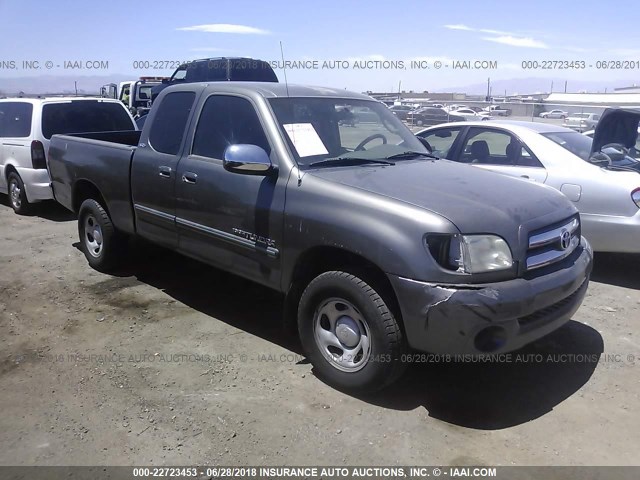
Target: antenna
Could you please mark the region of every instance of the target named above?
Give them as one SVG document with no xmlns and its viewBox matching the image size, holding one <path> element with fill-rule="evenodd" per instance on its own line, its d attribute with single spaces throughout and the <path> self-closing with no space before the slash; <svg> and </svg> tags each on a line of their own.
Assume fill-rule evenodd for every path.
<svg viewBox="0 0 640 480">
<path fill-rule="evenodd" d="M 285 80 L 285 84 L 287 95 L 288 98 L 289 96 L 288 83 L 287 79 L 286 70 L 286 65 L 284 57 L 282 41 L 279 41 L 280 45 L 281 55 L 283 66 L 283 71 Z"/>
<path fill-rule="evenodd" d="M 280 45 L 281 55 L 283 67 L 283 71 L 284 75 L 287 98 L 289 98 L 289 94 L 288 83 L 286 72 L 286 61 L 285 63 L 283 48 L 282 41 L 279 42 Z M 302 180 L 299 165 L 296 164 L 297 178 L 297 183 L 298 187 L 301 186 Z M 292 131 L 295 132 L 295 130 Z"/>
</svg>

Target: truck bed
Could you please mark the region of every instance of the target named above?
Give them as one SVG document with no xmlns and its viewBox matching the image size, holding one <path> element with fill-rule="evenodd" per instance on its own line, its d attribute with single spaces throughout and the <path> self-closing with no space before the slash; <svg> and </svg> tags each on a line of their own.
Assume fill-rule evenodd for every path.
<svg viewBox="0 0 640 480">
<path fill-rule="evenodd" d="M 54 135 L 51 140 L 48 157 L 48 164 L 55 199 L 69 210 L 77 212 L 81 202 L 83 189 L 97 189 L 103 197 L 115 226 L 123 232 L 134 233 L 135 229 L 131 205 L 130 176 L 131 161 L 140 139 L 141 131 L 119 131 L 117 132 L 101 132 L 64 135 Z"/>
</svg>

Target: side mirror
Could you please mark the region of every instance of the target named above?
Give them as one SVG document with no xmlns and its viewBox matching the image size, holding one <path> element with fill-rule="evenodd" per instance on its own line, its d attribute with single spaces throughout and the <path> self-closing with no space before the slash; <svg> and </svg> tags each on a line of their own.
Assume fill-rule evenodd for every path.
<svg viewBox="0 0 640 480">
<path fill-rule="evenodd" d="M 258 146 L 249 144 L 238 144 L 231 145 L 225 149 L 223 163 L 224 168 L 228 171 L 236 173 L 255 175 L 265 175 L 274 169 L 270 159 L 266 151 L 262 148 Z"/>
<path fill-rule="evenodd" d="M 170 81 L 171 80 L 167 78 L 163 78 L 161 81 L 162 84 L 168 84 Z"/>
</svg>

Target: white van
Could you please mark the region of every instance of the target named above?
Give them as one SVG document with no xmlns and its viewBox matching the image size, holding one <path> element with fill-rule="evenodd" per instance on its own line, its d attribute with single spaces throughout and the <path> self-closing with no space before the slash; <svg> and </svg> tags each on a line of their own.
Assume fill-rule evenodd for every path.
<svg viewBox="0 0 640 480">
<path fill-rule="evenodd" d="M 127 108 L 120 102 L 116 100 L 91 97 L 50 97 L 46 98 L 0 98 L 0 193 L 9 194 L 9 203 L 16 213 L 23 214 L 27 212 L 31 203 L 53 198 L 47 166 L 46 157 L 51 136 L 57 134 L 105 131 L 135 130 L 136 126 Z"/>
</svg>

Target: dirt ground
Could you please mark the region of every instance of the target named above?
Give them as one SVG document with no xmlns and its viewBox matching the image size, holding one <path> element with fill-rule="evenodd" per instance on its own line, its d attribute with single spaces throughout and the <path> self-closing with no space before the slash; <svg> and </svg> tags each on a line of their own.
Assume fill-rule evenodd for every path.
<svg viewBox="0 0 640 480">
<path fill-rule="evenodd" d="M 358 398 L 336 391 L 316 379 L 297 342 L 280 328 L 280 297 L 266 289 L 166 251 L 137 244 L 128 270 L 114 277 L 91 270 L 78 248 L 75 218 L 53 203 L 42 204 L 33 216 L 16 216 L 0 195 L 0 464 L 5 465 L 392 465 L 632 465 L 640 463 L 640 416 L 638 412 L 640 385 L 640 256 L 599 255 L 585 302 L 571 323 L 500 363 L 425 363 L 413 365 L 399 383 L 380 395 Z"/>
</svg>

